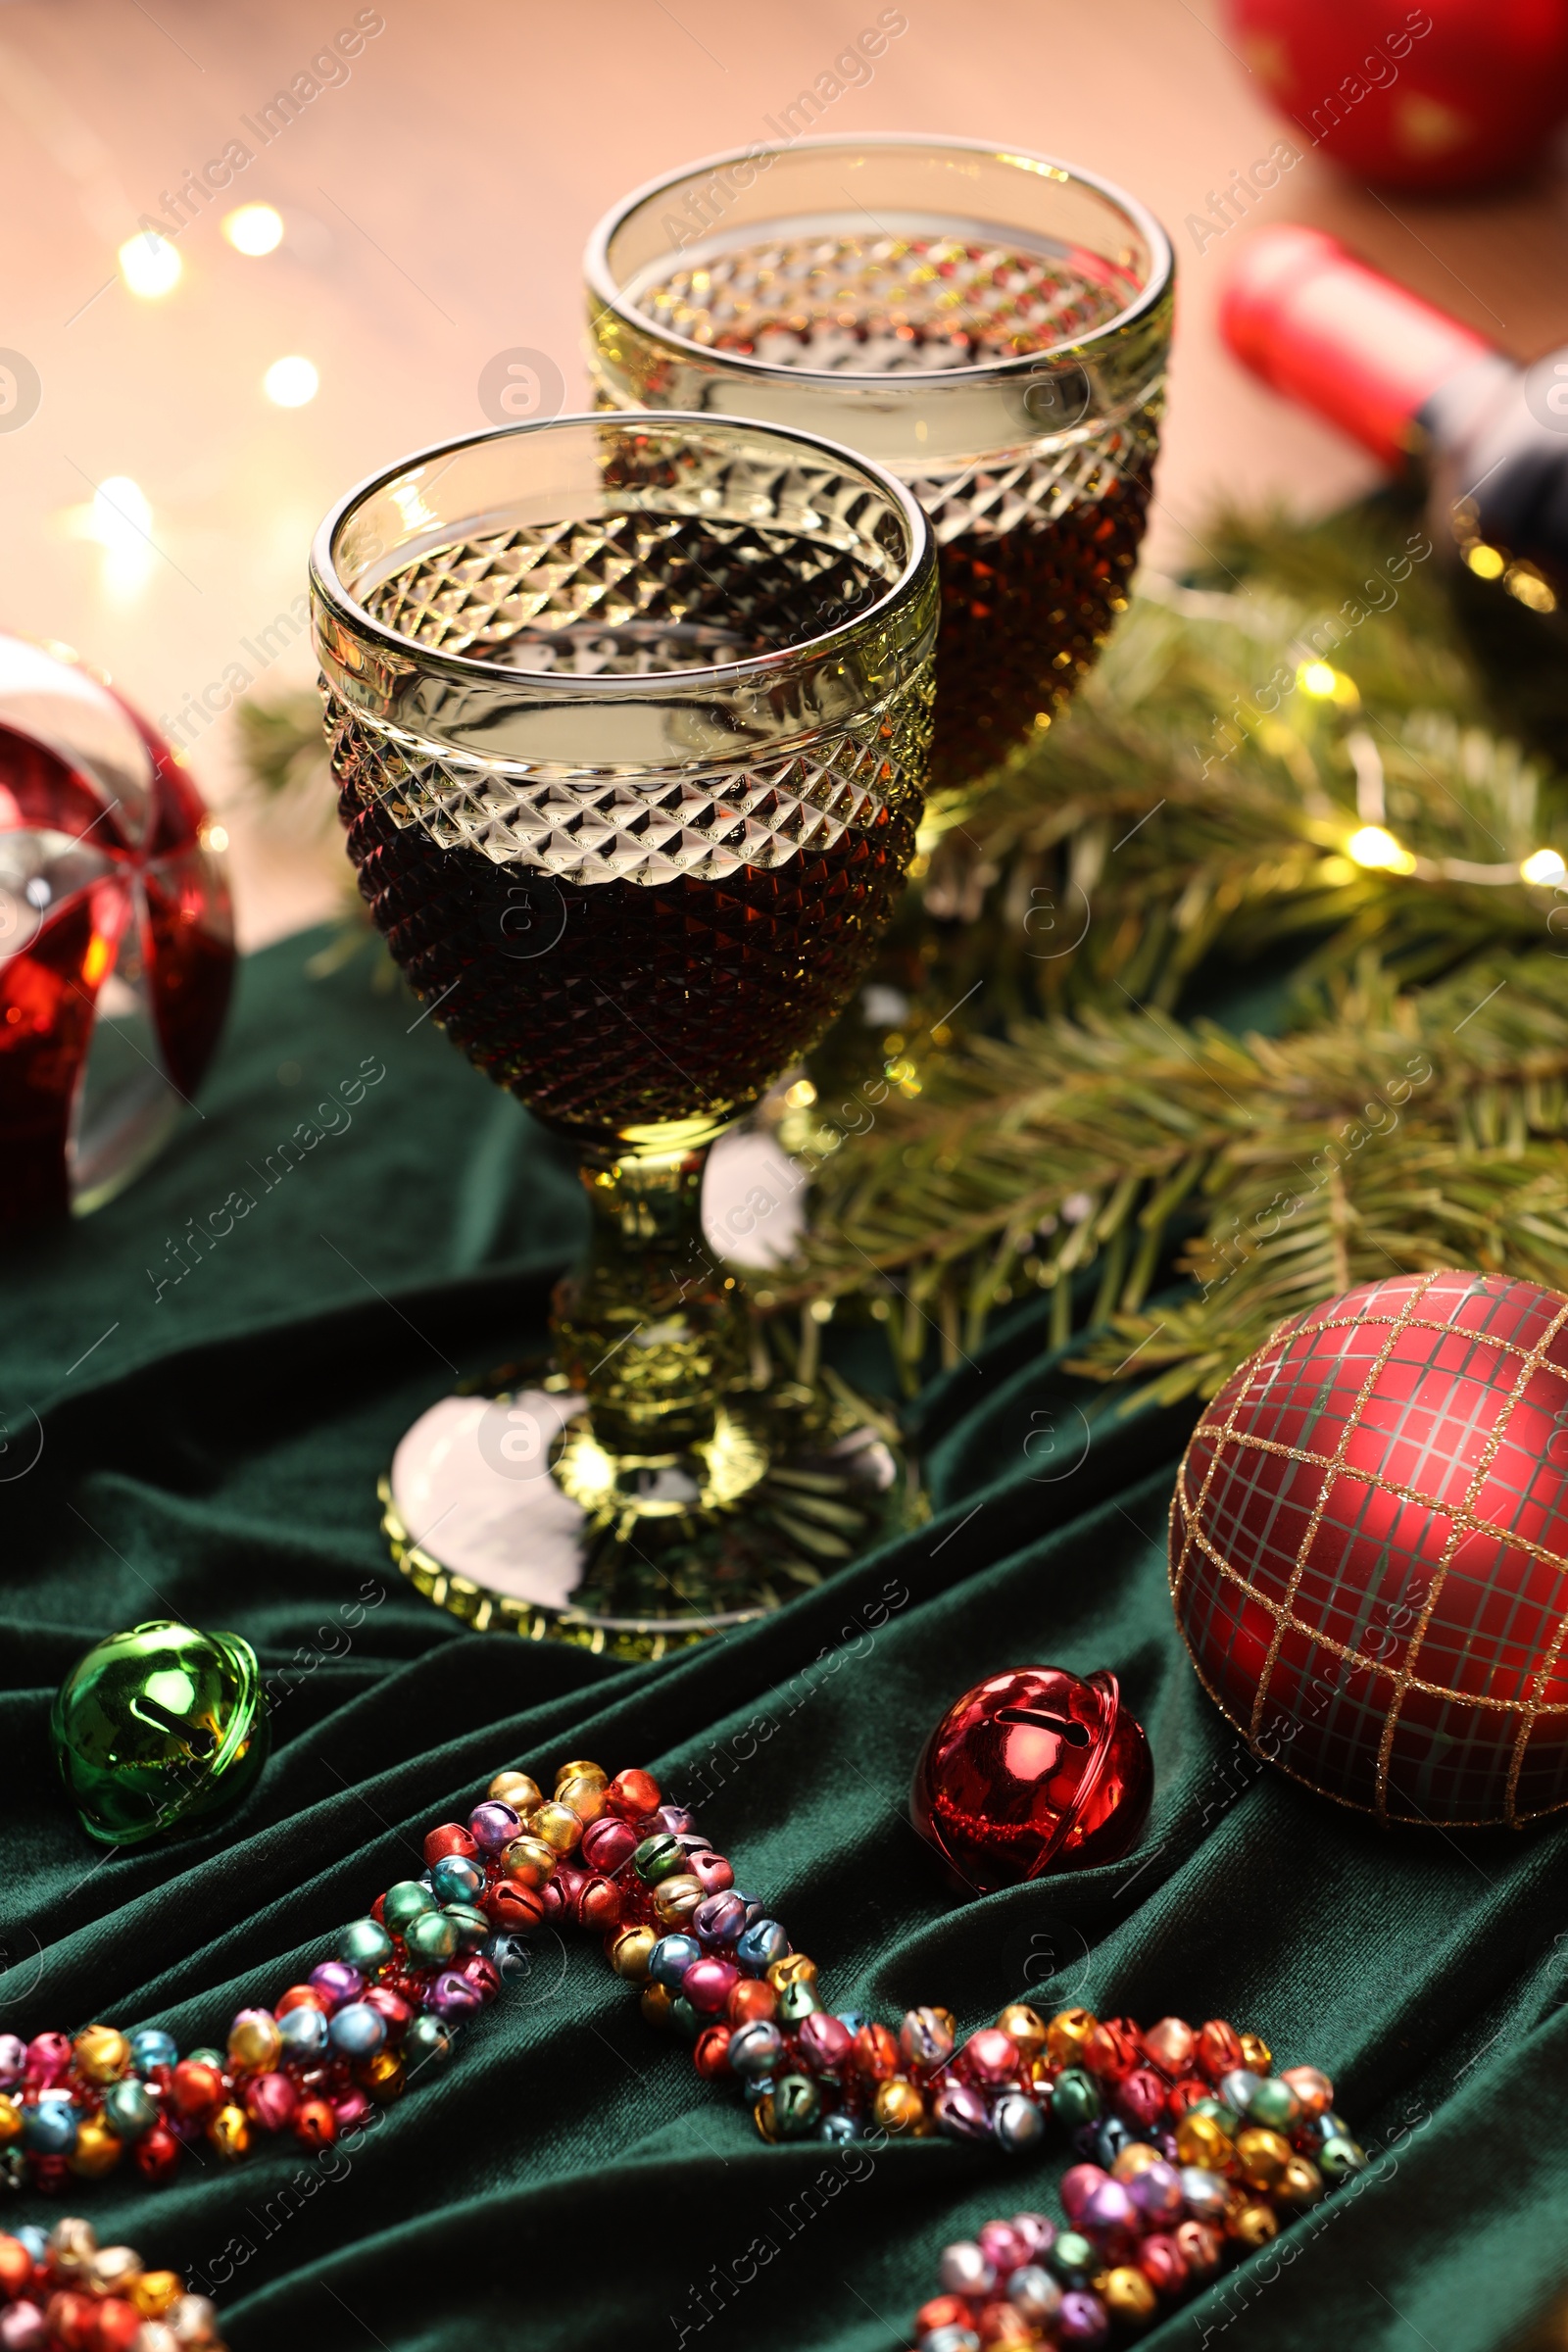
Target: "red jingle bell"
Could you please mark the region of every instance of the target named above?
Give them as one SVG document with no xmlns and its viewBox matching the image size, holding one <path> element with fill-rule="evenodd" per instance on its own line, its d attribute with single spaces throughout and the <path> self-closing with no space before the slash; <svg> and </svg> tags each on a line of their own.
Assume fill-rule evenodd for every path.
<svg viewBox="0 0 1568 2352">
<path fill-rule="evenodd" d="M 177 2168 L 180 2158 L 180 2142 L 167 2125 L 160 2123 L 148 2130 L 135 2143 L 134 2161 L 143 2178 L 152 2182 L 161 2183 L 171 2178 Z"/>
<path fill-rule="evenodd" d="M 496 1930 L 521 1934 L 538 1925 L 545 1915 L 545 1906 L 539 1892 L 507 1880 L 501 1880 L 482 1897 L 482 1908 Z"/>
<path fill-rule="evenodd" d="M 1103 1670 L 1083 1680 L 1059 1668 L 1026 1666 L 990 1677 L 951 1705 L 926 1742 L 915 1770 L 909 1800 L 913 1826 L 944 1859 L 950 1879 L 966 1892 L 985 1893 L 1054 1872 L 1116 1860 L 1131 1847 L 1146 1818 L 1152 1788 L 1152 1763 L 1143 1729 L 1122 1705 L 1116 1676 Z"/>
</svg>

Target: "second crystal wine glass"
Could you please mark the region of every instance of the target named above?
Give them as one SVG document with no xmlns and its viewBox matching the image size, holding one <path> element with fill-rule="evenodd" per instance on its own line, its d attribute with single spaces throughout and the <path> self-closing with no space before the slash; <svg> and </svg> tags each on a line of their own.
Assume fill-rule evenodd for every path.
<svg viewBox="0 0 1568 2352">
<path fill-rule="evenodd" d="M 590 1258 L 556 1300 L 553 1360 L 495 1395 L 447 1397 L 400 1445 L 385 1496 L 393 1549 L 423 1589 L 467 1618 L 644 1655 L 769 1607 L 886 1530 L 912 1506 L 892 1435 L 845 1396 L 771 1377 L 737 1283 L 704 1249 L 698 1206 L 706 1147 L 817 1037 L 858 986 L 904 882 L 929 765 L 937 590 L 931 532 L 915 501 L 872 464 L 809 435 L 719 418 L 602 416 L 513 428 L 437 448 L 360 487 L 326 520 L 312 556 L 315 624 L 348 845 L 376 922 L 430 1013 L 478 1065 L 575 1146 L 593 1215 Z"/>
<path fill-rule="evenodd" d="M 1164 231 L 1137 200 L 1087 172 L 1037 155 L 960 139 L 872 137 L 769 143 L 688 166 L 625 198 L 599 225 L 586 252 L 591 360 L 601 399 L 612 406 L 742 415 L 834 435 L 885 466 L 914 492 L 934 523 L 941 564 L 942 610 L 932 783 L 936 814 L 1061 706 L 1124 605 L 1151 495 L 1172 313 L 1172 257 Z"/>
</svg>

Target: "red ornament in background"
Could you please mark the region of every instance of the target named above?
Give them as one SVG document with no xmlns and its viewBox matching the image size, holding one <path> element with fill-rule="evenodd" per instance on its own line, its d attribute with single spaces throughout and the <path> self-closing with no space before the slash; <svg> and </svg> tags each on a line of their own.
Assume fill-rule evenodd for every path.
<svg viewBox="0 0 1568 2352">
<path fill-rule="evenodd" d="M 1568 0 L 1426 0 L 1426 6 L 1408 9 L 1397 0 L 1227 0 L 1228 34 L 1254 76 L 1281 109 L 1298 147 L 1316 147 L 1349 172 L 1396 187 L 1429 192 L 1475 188 L 1519 173 L 1536 162 L 1551 130 L 1568 113 Z"/>
<path fill-rule="evenodd" d="M 967 1891 L 985 1893 L 1046 1874 L 1115 1860 L 1133 1843 L 1147 1815 L 1152 1785 L 1152 1761 L 1143 1729 L 1122 1706 L 1116 1676 L 1102 1671 L 1083 1680 L 1059 1668 L 1026 1667 L 992 1676 L 953 1703 L 924 1745 L 910 1788 L 910 1815 L 916 1830 L 945 1857 L 952 1881 Z"/>
<path fill-rule="evenodd" d="M 1257 1751 L 1319 1791 L 1388 1822 L 1518 1826 L 1568 1803 L 1568 1296 L 1500 1275 L 1443 1272 L 1370 1283 L 1287 1321 L 1207 1406 L 1181 1466 L 1170 1523 L 1171 1584 L 1179 1622 L 1205 1689 Z"/>
<path fill-rule="evenodd" d="M 234 965 L 232 918 L 223 863 L 211 844 L 204 804 L 171 751 L 110 687 L 63 654 L 0 633 L 0 1227 L 72 1208 L 85 1213 L 117 1193 L 167 1140 L 207 1068 L 224 1017 Z"/>
</svg>

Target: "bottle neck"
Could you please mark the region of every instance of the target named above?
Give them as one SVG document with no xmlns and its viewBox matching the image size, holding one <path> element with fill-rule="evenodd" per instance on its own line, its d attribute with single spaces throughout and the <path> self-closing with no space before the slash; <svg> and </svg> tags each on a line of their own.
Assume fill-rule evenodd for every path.
<svg viewBox="0 0 1568 2352">
<path fill-rule="evenodd" d="M 1485 338 L 1358 261 L 1333 238 L 1309 228 L 1283 226 L 1252 235 L 1234 268 L 1221 304 L 1220 327 L 1233 353 L 1274 389 L 1305 406 L 1347 433 L 1392 470 L 1423 452 L 1424 416 L 1442 392 L 1482 366 L 1512 370 Z"/>
</svg>

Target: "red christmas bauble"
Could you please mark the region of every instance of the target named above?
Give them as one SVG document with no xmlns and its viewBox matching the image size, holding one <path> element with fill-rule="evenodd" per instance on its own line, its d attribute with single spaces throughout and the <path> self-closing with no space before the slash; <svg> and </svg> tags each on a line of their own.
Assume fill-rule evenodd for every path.
<svg viewBox="0 0 1568 2352">
<path fill-rule="evenodd" d="M 1386 0 L 1226 0 L 1231 38 L 1251 71 L 1285 115 L 1292 138 L 1299 149 L 1316 148 L 1349 172 L 1413 191 L 1478 187 L 1527 169 L 1568 108 L 1568 0 L 1432 0 L 1412 10 Z"/>
<path fill-rule="evenodd" d="M 909 1798 L 913 1826 L 942 1855 L 952 1882 L 966 1891 L 985 1893 L 1046 1874 L 1118 1859 L 1133 1842 L 1147 1814 L 1153 1779 L 1144 1730 L 1122 1705 L 1116 1676 L 1102 1671 L 1084 1679 L 1052 1667 L 1027 1667 L 993 1675 L 953 1703 L 930 1736 L 916 1766 Z"/>
<path fill-rule="evenodd" d="M 232 919 L 224 869 L 201 798 L 169 748 L 105 682 L 61 654 L 0 632 L 0 1227 L 40 1215 L 92 1208 L 113 1196 L 157 1151 L 182 1115 L 212 1056 L 227 1004 L 234 965 Z"/>
<path fill-rule="evenodd" d="M 1319 1791 L 1386 1822 L 1515 1826 L 1568 1805 L 1568 1297 L 1507 1276 L 1447 1271 L 1373 1282 L 1286 1321 L 1209 1403 L 1185 1454 L 1172 1506 L 1169 1566 L 1177 1617 L 1203 1686 L 1256 1751 Z"/>
</svg>

